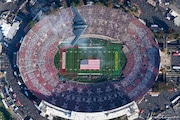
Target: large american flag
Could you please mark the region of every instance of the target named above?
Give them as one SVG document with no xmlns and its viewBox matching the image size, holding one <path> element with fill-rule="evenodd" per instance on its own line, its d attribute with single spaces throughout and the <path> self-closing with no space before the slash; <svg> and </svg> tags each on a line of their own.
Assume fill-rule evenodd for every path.
<svg viewBox="0 0 180 120">
<path fill-rule="evenodd" d="M 80 63 L 80 70 L 100 70 L 100 59 L 84 59 L 86 60 L 81 60 Z"/>
</svg>

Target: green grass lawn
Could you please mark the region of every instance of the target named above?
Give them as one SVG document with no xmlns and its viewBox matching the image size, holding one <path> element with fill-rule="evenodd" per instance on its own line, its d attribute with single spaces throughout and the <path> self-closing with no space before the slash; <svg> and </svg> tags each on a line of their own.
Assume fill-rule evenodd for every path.
<svg viewBox="0 0 180 120">
<path fill-rule="evenodd" d="M 4 113 L 0 111 L 0 120 L 5 120 L 5 118 L 3 114 Z"/>
<path fill-rule="evenodd" d="M 13 118 L 12 118 L 10 113 L 8 111 L 4 106 L 2 102 L 2 99 L 0 99 L 0 120 L 13 120 Z"/>
<path fill-rule="evenodd" d="M 127 59 L 126 58 L 125 54 L 121 51 L 119 52 L 120 56 L 120 71 L 121 71 L 125 68 Z"/>
<path fill-rule="evenodd" d="M 54 58 L 54 64 L 55 66 L 59 71 L 60 67 L 60 56 L 59 49 Z"/>
</svg>

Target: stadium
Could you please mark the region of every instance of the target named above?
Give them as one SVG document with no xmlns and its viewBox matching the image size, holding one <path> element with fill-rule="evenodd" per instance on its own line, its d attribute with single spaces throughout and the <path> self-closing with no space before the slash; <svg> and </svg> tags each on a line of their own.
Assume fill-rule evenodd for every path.
<svg viewBox="0 0 180 120">
<path fill-rule="evenodd" d="M 157 78 L 159 71 L 160 61 L 159 48 L 157 43 L 150 30 L 137 19 L 130 15 L 119 10 L 98 6 L 82 6 L 77 9 L 86 22 L 88 26 L 74 47 L 67 45 L 73 40 L 74 36 L 72 28 L 74 14 L 70 8 L 62 9 L 48 16 L 46 16 L 33 27 L 28 33 L 21 44 L 18 56 L 18 66 L 23 80 L 30 91 L 42 101 L 39 107 L 43 116 L 47 115 L 50 117 L 58 116 L 68 119 L 88 119 L 90 120 L 99 118 L 104 119 L 110 119 L 118 117 L 125 113 L 130 116 L 131 113 L 138 115 L 138 109 L 136 104 L 134 101 L 141 99 L 152 86 Z"/>
</svg>

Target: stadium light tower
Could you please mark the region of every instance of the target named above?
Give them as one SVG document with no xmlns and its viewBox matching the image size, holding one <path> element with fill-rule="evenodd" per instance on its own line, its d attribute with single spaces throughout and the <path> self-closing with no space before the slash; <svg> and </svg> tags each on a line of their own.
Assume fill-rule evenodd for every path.
<svg viewBox="0 0 180 120">
<path fill-rule="evenodd" d="M 83 34 L 86 29 L 88 25 L 86 23 L 77 10 L 73 5 L 71 8 L 75 15 L 73 20 L 74 24 L 72 25 L 73 29 L 73 32 L 75 36 L 76 37 L 72 40 L 71 44 L 73 47 L 78 40 L 79 39 L 81 34 Z"/>
</svg>

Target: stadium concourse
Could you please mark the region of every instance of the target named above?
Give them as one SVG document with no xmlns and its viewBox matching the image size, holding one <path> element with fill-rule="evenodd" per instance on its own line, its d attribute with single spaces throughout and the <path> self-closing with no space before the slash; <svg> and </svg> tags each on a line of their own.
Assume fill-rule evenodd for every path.
<svg viewBox="0 0 180 120">
<path fill-rule="evenodd" d="M 54 65 L 54 57 L 58 49 L 58 45 L 62 42 L 66 42 L 67 38 L 73 37 L 72 27 L 74 14 L 70 8 L 62 9 L 50 15 L 45 17 L 31 29 L 22 42 L 18 55 L 18 64 L 20 72 L 25 84 L 26 84 L 32 93 L 42 100 L 46 101 L 54 106 L 61 108 L 65 110 L 80 112 L 86 112 L 86 113 L 107 111 L 119 108 L 133 101 L 139 100 L 152 86 L 157 77 L 159 70 L 160 58 L 158 45 L 153 36 L 150 30 L 134 17 L 119 10 L 98 6 L 84 6 L 77 8 L 77 9 L 86 22 L 88 26 L 84 34 L 86 36 L 100 36 L 102 37 L 107 36 L 111 38 L 113 42 L 119 42 L 123 44 L 123 51 L 126 55 L 127 61 L 126 65 L 123 71 L 123 77 L 116 80 L 90 84 L 84 84 L 73 81 L 68 81 L 64 82 L 59 80 L 58 71 Z"/>
</svg>

